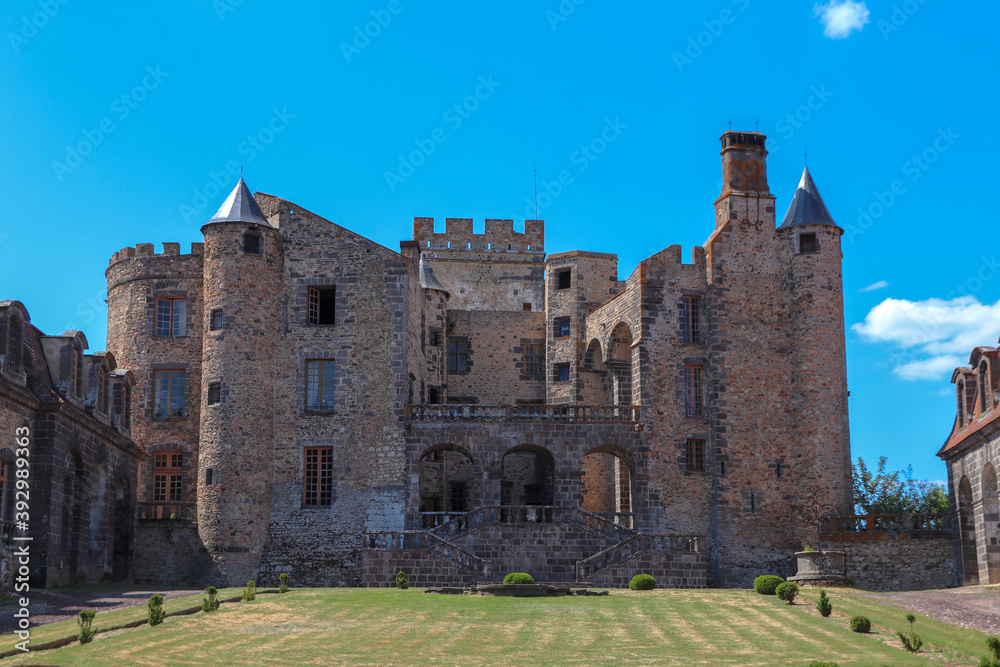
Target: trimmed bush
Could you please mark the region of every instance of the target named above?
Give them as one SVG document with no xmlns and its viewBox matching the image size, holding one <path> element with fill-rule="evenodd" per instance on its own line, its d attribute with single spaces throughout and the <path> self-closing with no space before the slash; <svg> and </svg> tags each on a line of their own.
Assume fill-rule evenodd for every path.
<svg viewBox="0 0 1000 667">
<path fill-rule="evenodd" d="M 772 575 L 763 575 L 757 577 L 754 581 L 754 589 L 759 593 L 765 595 L 773 595 L 778 585 L 784 582 L 783 577 Z"/>
<path fill-rule="evenodd" d="M 986 640 L 987 648 L 992 654 L 992 658 L 988 657 L 983 657 L 980 663 L 980 667 L 1000 667 L 1000 638 L 996 637 L 988 637 Z"/>
<path fill-rule="evenodd" d="M 162 595 L 154 594 L 150 598 L 147 604 L 148 610 L 148 624 L 151 626 L 155 626 L 161 624 L 165 617 L 165 610 L 161 607 L 164 599 Z"/>
<path fill-rule="evenodd" d="M 205 590 L 206 595 L 203 599 L 202 606 L 202 611 L 207 613 L 218 610 L 220 605 L 220 602 L 218 598 L 218 590 L 213 586 L 208 586 Z"/>
<path fill-rule="evenodd" d="M 858 633 L 869 633 L 871 628 L 871 622 L 867 617 L 860 615 L 851 618 L 850 623 L 851 630 Z"/>
<path fill-rule="evenodd" d="M 280 583 L 279 588 L 279 593 L 283 594 L 289 591 L 289 575 L 286 573 L 280 573 L 279 576 Z"/>
<path fill-rule="evenodd" d="M 78 639 L 81 645 L 86 644 L 91 642 L 96 634 L 96 630 L 92 630 L 92 623 L 95 616 L 96 612 L 92 610 L 81 610 L 79 613 L 78 624 L 80 628 Z"/>
<path fill-rule="evenodd" d="M 915 653 L 919 651 L 923 643 L 921 638 L 914 632 L 913 627 L 916 617 L 911 613 L 907 613 L 905 617 L 910 625 L 910 633 L 905 633 L 897 631 L 897 635 L 908 652 Z"/>
<path fill-rule="evenodd" d="M 244 602 L 254 601 L 256 597 L 256 585 L 254 580 L 248 580 L 246 587 L 243 592 L 241 596 Z"/>
<path fill-rule="evenodd" d="M 817 603 L 817 609 L 820 613 L 822 617 L 828 617 L 831 615 L 833 607 L 825 591 L 825 590 L 820 589 L 819 599 Z"/>
<path fill-rule="evenodd" d="M 656 584 L 655 578 L 647 574 L 639 574 L 632 578 L 629 583 L 629 588 L 632 590 L 651 590 L 655 588 Z"/>
<path fill-rule="evenodd" d="M 809 665 L 809 667 L 839 667 L 838 663 L 832 662 L 812 661 Z"/>
<path fill-rule="evenodd" d="M 400 570 L 396 575 L 395 580 L 395 586 L 399 589 L 408 589 L 409 584 L 407 579 L 406 579 L 404 571 Z"/>
<path fill-rule="evenodd" d="M 798 584 L 793 582 L 785 582 L 780 584 L 776 587 L 775 592 L 778 598 L 786 602 L 790 605 L 794 604 L 794 600 L 800 590 Z"/>
<path fill-rule="evenodd" d="M 517 585 L 534 584 L 535 582 L 532 576 L 526 573 L 510 573 L 504 577 L 503 584 L 508 585 Z"/>
</svg>

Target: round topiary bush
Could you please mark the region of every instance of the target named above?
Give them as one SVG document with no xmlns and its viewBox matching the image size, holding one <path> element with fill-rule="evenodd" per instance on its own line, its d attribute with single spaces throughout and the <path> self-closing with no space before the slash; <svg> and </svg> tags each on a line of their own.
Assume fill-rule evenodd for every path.
<svg viewBox="0 0 1000 667">
<path fill-rule="evenodd" d="M 763 575 L 757 577 L 754 581 L 754 588 L 756 592 L 765 595 L 774 595 L 778 585 L 784 582 L 783 577 L 772 575 Z"/>
<path fill-rule="evenodd" d="M 786 582 L 779 584 L 774 591 L 778 598 L 786 602 L 790 605 L 794 604 L 794 600 L 799 591 L 799 587 L 797 583 L 791 582 Z"/>
<path fill-rule="evenodd" d="M 656 584 L 654 577 L 647 574 L 640 574 L 635 576 L 630 580 L 629 587 L 632 590 L 651 590 L 655 588 Z"/>
<path fill-rule="evenodd" d="M 871 628 L 871 621 L 865 616 L 858 615 L 851 618 L 850 625 L 852 631 L 859 633 L 868 633 Z"/>
<path fill-rule="evenodd" d="M 508 585 L 517 585 L 534 584 L 535 582 L 532 576 L 526 573 L 510 573 L 504 577 L 503 584 Z"/>
</svg>

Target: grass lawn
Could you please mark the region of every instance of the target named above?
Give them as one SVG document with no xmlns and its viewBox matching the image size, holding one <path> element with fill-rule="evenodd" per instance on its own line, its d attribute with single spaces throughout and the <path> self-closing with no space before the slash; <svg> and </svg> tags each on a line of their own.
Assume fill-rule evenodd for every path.
<svg viewBox="0 0 1000 667">
<path fill-rule="evenodd" d="M 807 665 L 814 659 L 836 661 L 840 666 L 975 665 L 985 652 L 985 635 L 921 618 L 916 629 L 928 644 L 919 655 L 905 653 L 894 633 L 853 634 L 841 613 L 866 613 L 875 624 L 905 629 L 904 612 L 838 591 L 829 591 L 836 611 L 834 617 L 822 619 L 811 604 L 817 593 L 810 591 L 794 607 L 747 590 L 658 590 L 647 592 L 614 591 L 607 597 L 513 598 L 426 595 L 419 589 L 296 589 L 285 595 L 260 595 L 255 602 L 226 604 L 218 612 L 168 618 L 162 626 L 113 631 L 98 636 L 93 643 L 3 659 L 1 664 L 92 665 L 336 665 L 488 664 L 493 665 L 592 665 L 645 664 L 668 665 Z M 32 643 L 76 633 L 74 622 L 64 622 L 33 630 Z M 99 615 L 94 626 L 104 627 L 144 617 L 145 607 Z M 169 609 L 190 606 L 199 598 L 179 598 L 164 605 Z M 14 644 L 7 635 L 2 651 Z"/>
</svg>

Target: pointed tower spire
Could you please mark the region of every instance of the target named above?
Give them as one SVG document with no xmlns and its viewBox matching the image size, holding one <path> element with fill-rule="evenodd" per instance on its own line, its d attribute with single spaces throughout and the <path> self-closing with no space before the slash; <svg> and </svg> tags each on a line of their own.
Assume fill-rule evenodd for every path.
<svg viewBox="0 0 1000 667">
<path fill-rule="evenodd" d="M 796 191 L 785 217 L 778 229 L 807 225 L 824 225 L 838 227 L 827 209 L 807 167 L 805 167 Z"/>
<path fill-rule="evenodd" d="M 207 223 L 226 222 L 245 222 L 254 223 L 270 227 L 253 197 L 247 185 L 241 176 L 236 186 L 213 217 Z"/>
</svg>

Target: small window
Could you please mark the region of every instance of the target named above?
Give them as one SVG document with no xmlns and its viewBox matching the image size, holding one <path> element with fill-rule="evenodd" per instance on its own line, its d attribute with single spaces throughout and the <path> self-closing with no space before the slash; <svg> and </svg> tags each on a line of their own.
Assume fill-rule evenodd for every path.
<svg viewBox="0 0 1000 667">
<path fill-rule="evenodd" d="M 209 406 L 216 405 L 221 403 L 221 382 L 213 382 L 208 385 L 207 398 L 207 403 Z"/>
<path fill-rule="evenodd" d="M 181 337 L 186 335 L 186 298 L 156 298 L 156 335 Z"/>
<path fill-rule="evenodd" d="M 330 506 L 332 502 L 333 480 L 333 448 L 329 447 L 305 448 L 304 495 L 303 504 L 308 507 Z"/>
<path fill-rule="evenodd" d="M 154 454 L 153 497 L 154 502 L 165 502 L 180 501 L 182 494 L 182 470 L 183 454 L 179 452 L 158 452 Z"/>
<path fill-rule="evenodd" d="M 309 302 L 308 319 L 310 325 L 335 325 L 336 287 L 310 287 L 308 292 Z"/>
<path fill-rule="evenodd" d="M 212 486 L 214 483 L 214 468 L 207 468 L 205 472 L 205 486 Z"/>
<path fill-rule="evenodd" d="M 523 305 L 523 312 L 532 312 L 532 304 L 529 302 L 524 302 Z"/>
<path fill-rule="evenodd" d="M 562 364 L 556 364 L 555 369 L 556 381 L 562 382 L 570 380 L 570 367 L 568 363 L 564 363 Z"/>
<path fill-rule="evenodd" d="M 435 387 L 429 387 L 428 390 L 428 404 L 440 404 L 440 397 L 439 388 Z"/>
<path fill-rule="evenodd" d="M 703 370 L 701 366 L 684 366 L 685 414 L 688 417 L 703 417 L 702 381 L 702 372 Z"/>
<path fill-rule="evenodd" d="M 116 382 L 113 388 L 114 404 L 114 414 L 123 428 L 130 429 L 131 398 L 131 387 L 123 382 Z"/>
<path fill-rule="evenodd" d="M 261 236 L 256 233 L 247 233 L 244 237 L 244 253 L 246 254 L 261 255 Z"/>
<path fill-rule="evenodd" d="M 570 337 L 570 318 L 556 318 L 554 321 L 554 337 L 559 338 Z"/>
<path fill-rule="evenodd" d="M 560 290 L 568 289 L 572 286 L 571 269 L 556 271 L 557 287 Z"/>
<path fill-rule="evenodd" d="M 186 417 L 185 406 L 185 371 L 180 370 L 176 371 L 154 371 L 154 418 L 169 418 L 174 419 Z"/>
<path fill-rule="evenodd" d="M 686 442 L 686 452 L 687 470 L 691 472 L 703 472 L 706 470 L 705 463 L 705 441 L 700 439 L 688 439 Z"/>
<path fill-rule="evenodd" d="M 815 233 L 804 233 L 799 235 L 799 253 L 813 253 L 819 250 L 817 237 Z"/>
<path fill-rule="evenodd" d="M 700 344 L 701 340 L 700 323 L 700 297 L 696 296 L 685 296 L 681 298 L 680 308 L 682 341 L 686 344 Z"/>
<path fill-rule="evenodd" d="M 524 374 L 528 376 L 538 377 L 543 375 L 544 359 L 544 346 L 539 344 L 526 344 L 524 350 Z"/>
<path fill-rule="evenodd" d="M 431 331 L 429 334 L 429 346 L 439 346 L 441 343 L 441 332 Z"/>
<path fill-rule="evenodd" d="M 334 360 L 324 359 L 326 360 L 307 360 L 307 367 L 306 407 L 307 411 L 321 412 L 333 410 L 334 404 Z"/>
<path fill-rule="evenodd" d="M 467 341 L 449 341 L 449 373 L 467 373 L 469 365 L 469 345 Z"/>
<path fill-rule="evenodd" d="M 224 326 L 223 315 L 223 309 L 213 309 L 210 313 L 210 330 L 215 331 L 222 330 Z"/>
</svg>

